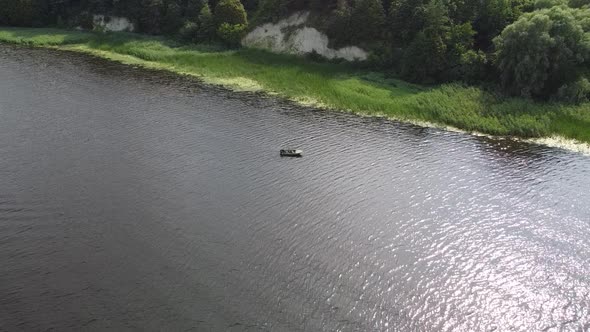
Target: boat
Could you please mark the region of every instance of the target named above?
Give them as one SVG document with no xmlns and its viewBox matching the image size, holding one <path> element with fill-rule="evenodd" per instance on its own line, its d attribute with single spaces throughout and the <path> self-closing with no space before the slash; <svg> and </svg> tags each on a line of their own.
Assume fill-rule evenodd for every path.
<svg viewBox="0 0 590 332">
<path fill-rule="evenodd" d="M 280 152 L 281 157 L 302 157 L 303 153 L 303 151 L 302 150 L 292 149 L 281 149 Z"/>
</svg>

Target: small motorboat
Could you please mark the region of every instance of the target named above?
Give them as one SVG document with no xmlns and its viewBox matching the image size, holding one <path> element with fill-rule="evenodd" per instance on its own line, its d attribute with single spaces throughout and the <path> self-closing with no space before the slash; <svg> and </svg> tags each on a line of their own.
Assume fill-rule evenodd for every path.
<svg viewBox="0 0 590 332">
<path fill-rule="evenodd" d="M 301 157 L 303 156 L 303 152 L 302 150 L 290 149 L 283 149 L 281 150 L 280 151 L 280 156 L 283 157 Z"/>
</svg>

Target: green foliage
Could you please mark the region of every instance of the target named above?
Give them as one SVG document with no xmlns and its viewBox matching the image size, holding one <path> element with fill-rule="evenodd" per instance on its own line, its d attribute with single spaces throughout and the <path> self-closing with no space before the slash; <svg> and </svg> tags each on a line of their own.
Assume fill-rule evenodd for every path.
<svg viewBox="0 0 590 332">
<path fill-rule="evenodd" d="M 33 20 L 34 10 L 33 5 L 34 5 L 32 0 L 0 0 L 0 25 L 27 26 L 31 26 Z"/>
<path fill-rule="evenodd" d="M 424 6 L 422 15 L 424 24 L 424 28 L 420 31 L 411 43 L 406 49 L 402 62 L 402 77 L 415 82 L 424 82 L 428 83 L 457 80 L 473 81 L 483 76 L 485 58 L 484 54 L 473 49 L 475 32 L 469 22 L 461 24 L 455 24 L 449 19 L 448 8 L 443 1 L 435 0 Z"/>
<path fill-rule="evenodd" d="M 569 6 L 573 8 L 581 8 L 585 6 L 590 6 L 590 0 L 570 0 L 569 2 Z"/>
<path fill-rule="evenodd" d="M 262 0 L 258 5 L 255 13 L 254 20 L 256 23 L 273 22 L 277 21 L 281 17 L 287 14 L 286 6 L 281 2 L 284 0 Z"/>
<path fill-rule="evenodd" d="M 164 4 L 163 0 L 140 0 L 140 6 L 138 16 L 138 21 L 139 29 L 144 32 L 154 34 L 158 34 L 162 32 L 162 14 L 164 10 Z"/>
<path fill-rule="evenodd" d="M 243 0 L 241 1 L 244 6 L 244 7 L 247 12 L 251 12 L 255 11 L 258 7 L 259 5 L 259 0 Z"/>
<path fill-rule="evenodd" d="M 93 17 L 90 13 L 84 12 L 78 17 L 78 21 L 77 25 L 86 30 L 92 30 L 94 27 L 94 22 Z"/>
<path fill-rule="evenodd" d="M 182 9 L 175 1 L 171 1 L 164 5 L 164 11 L 162 19 L 162 32 L 166 34 L 175 34 L 179 31 L 182 26 Z"/>
<path fill-rule="evenodd" d="M 205 4 L 202 8 L 199 14 L 198 19 L 199 30 L 196 36 L 196 42 L 210 42 L 214 38 L 216 30 L 215 27 L 215 23 L 213 15 L 208 4 Z"/>
<path fill-rule="evenodd" d="M 269 22 L 275 22 L 293 12 L 303 10 L 308 10 L 310 9 L 319 11 L 332 1 L 336 1 L 334 0 L 327 1 L 323 0 L 246 0 L 241 2 L 243 2 L 245 6 L 254 12 L 254 23 L 259 24 Z M 252 2 L 256 2 L 256 7 L 253 6 Z"/>
<path fill-rule="evenodd" d="M 340 1 L 336 10 L 332 13 L 332 17 L 328 25 L 328 33 L 334 46 L 339 47 L 349 45 L 351 41 L 351 35 L 353 28 L 351 24 L 352 8 L 347 1 Z"/>
<path fill-rule="evenodd" d="M 217 34 L 219 38 L 230 46 L 238 46 L 246 31 L 246 25 L 240 24 L 236 24 L 222 23 L 217 29 Z"/>
<path fill-rule="evenodd" d="M 424 28 L 420 31 L 406 50 L 402 64 L 402 76 L 405 78 L 415 82 L 422 82 L 433 83 L 439 78 L 446 65 L 446 61 L 447 45 L 446 40 L 448 35 L 450 22 L 448 16 L 448 9 L 442 1 L 438 0 L 433 0 L 424 7 L 423 14 Z"/>
<path fill-rule="evenodd" d="M 474 38 L 476 32 L 471 25 L 472 24 L 468 22 L 458 25 L 452 25 L 448 34 L 447 45 L 447 53 L 446 57 L 448 62 L 448 66 L 444 74 L 445 78 L 450 81 L 459 80 L 467 82 L 476 82 L 485 79 L 486 73 L 486 57 L 483 52 L 474 50 Z"/>
<path fill-rule="evenodd" d="M 425 0 L 392 0 L 390 5 L 389 14 L 389 22 L 391 34 L 391 41 L 394 47 L 403 47 L 411 43 L 418 32 L 424 28 L 424 5 L 429 1 Z"/>
<path fill-rule="evenodd" d="M 483 2 L 479 13 L 474 23 L 474 27 L 478 33 L 478 38 L 477 42 L 482 50 L 487 51 L 493 47 L 492 39 L 500 33 L 506 26 L 512 22 L 517 14 L 515 14 L 515 9 L 510 0 L 489 0 Z"/>
<path fill-rule="evenodd" d="M 384 31 L 386 19 L 385 11 L 381 0 L 354 0 L 351 13 L 350 24 L 353 29 L 351 37 L 351 42 L 354 44 L 365 44 L 370 43 L 370 41 L 380 41 L 384 35 Z"/>
<path fill-rule="evenodd" d="M 569 1 L 567 0 L 536 0 L 534 6 L 535 9 L 538 9 L 551 8 L 555 6 L 560 6 L 564 5 L 567 6 Z"/>
<path fill-rule="evenodd" d="M 590 82 L 586 77 L 581 77 L 576 81 L 564 84 L 562 87 L 560 87 L 557 93 L 554 97 L 554 99 L 567 102 L 574 103 L 580 103 L 589 101 L 590 93 Z"/>
<path fill-rule="evenodd" d="M 196 18 L 196 21 L 186 21 L 184 25 L 180 30 L 180 34 L 183 40 L 196 43 L 203 42 L 207 43 L 212 41 L 215 37 L 216 33 L 216 29 L 214 19 L 208 4 L 205 4 L 201 9 L 199 14 Z"/>
<path fill-rule="evenodd" d="M 501 73 L 502 86 L 509 92 L 515 94 L 543 98 L 547 98 L 556 93 L 565 85 L 578 80 L 587 67 L 587 62 L 590 58 L 590 35 L 584 29 L 583 18 L 589 17 L 587 9 L 574 9 L 563 6 L 556 6 L 549 9 L 544 9 L 525 14 L 516 22 L 505 29 L 500 36 L 495 39 L 497 51 L 497 65 Z"/>
<path fill-rule="evenodd" d="M 431 29 L 427 29 L 418 33 L 405 52 L 402 64 L 402 77 L 413 82 L 434 83 L 442 72 L 445 66 L 445 60 L 446 46 L 440 34 Z"/>
<path fill-rule="evenodd" d="M 247 14 L 243 6 L 239 0 L 219 0 L 215 9 L 215 16 L 214 16 L 217 28 L 216 33 L 219 38 L 228 45 L 233 46 L 238 46 L 242 38 L 245 34 L 248 25 Z"/>
<path fill-rule="evenodd" d="M 187 1 L 185 9 L 185 18 L 190 21 L 191 19 L 192 21 L 196 20 L 203 6 L 207 5 L 208 6 L 209 6 L 208 1 L 204 0 L 187 0 Z"/>
<path fill-rule="evenodd" d="M 96 35 L 90 32 L 76 31 L 69 31 L 57 29 L 46 29 L 10 28 L 0 27 L 0 42 L 4 42 L 36 46 L 51 46 L 79 44 L 87 43 L 93 39 Z"/>
<path fill-rule="evenodd" d="M 381 0 L 343 0 L 338 3 L 336 9 L 332 14 L 331 20 L 328 23 L 327 30 L 335 47 L 349 46 L 354 45 L 369 46 L 377 44 L 383 40 L 386 30 L 386 14 Z"/>
<path fill-rule="evenodd" d="M 239 0 L 220 0 L 215 8 L 215 18 L 218 28 L 225 23 L 231 26 L 239 25 L 248 26 L 247 14 L 243 6 Z"/>
<path fill-rule="evenodd" d="M 179 36 L 180 34 L 181 39 L 187 42 L 197 42 L 197 37 L 196 37 L 199 32 L 199 26 L 196 22 L 192 21 L 185 21 L 185 22 L 179 31 Z"/>
</svg>

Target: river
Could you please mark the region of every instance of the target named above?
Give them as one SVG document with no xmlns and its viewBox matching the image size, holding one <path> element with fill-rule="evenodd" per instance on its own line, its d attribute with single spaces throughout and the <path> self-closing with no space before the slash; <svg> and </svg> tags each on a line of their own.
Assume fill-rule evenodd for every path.
<svg viewBox="0 0 590 332">
<path fill-rule="evenodd" d="M 589 331 L 590 327 L 590 156 L 527 143 L 481 137 L 348 114 L 307 109 L 256 94 L 233 93 L 170 74 L 133 68 L 78 54 L 0 45 L 0 331 L 82 330 L 224 331 Z M 296 147 L 305 150 L 303 159 L 280 158 L 279 148 Z"/>
</svg>

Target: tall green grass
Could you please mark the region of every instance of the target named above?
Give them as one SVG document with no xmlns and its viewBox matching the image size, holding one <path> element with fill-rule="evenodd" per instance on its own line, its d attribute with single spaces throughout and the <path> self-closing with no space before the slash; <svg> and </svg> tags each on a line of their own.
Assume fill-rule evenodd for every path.
<svg viewBox="0 0 590 332">
<path fill-rule="evenodd" d="M 236 50 L 225 50 L 219 47 L 203 45 L 185 45 L 163 38 L 124 33 L 98 34 L 87 32 L 49 29 L 0 28 L 0 42 L 59 48 L 86 52 L 124 62 L 138 64 L 197 76 L 211 83 L 221 84 L 239 89 L 259 89 L 300 102 L 362 114 L 386 116 L 402 120 L 427 122 L 495 135 L 511 135 L 521 137 L 541 137 L 557 135 L 590 143 L 590 103 L 571 105 L 556 103 L 540 103 L 518 98 L 509 98 L 488 92 L 478 87 L 455 84 L 449 84 L 432 87 L 417 86 L 400 80 L 386 78 L 378 73 L 355 69 L 349 66 L 326 63 L 317 63 L 297 57 L 246 49 Z"/>
</svg>

